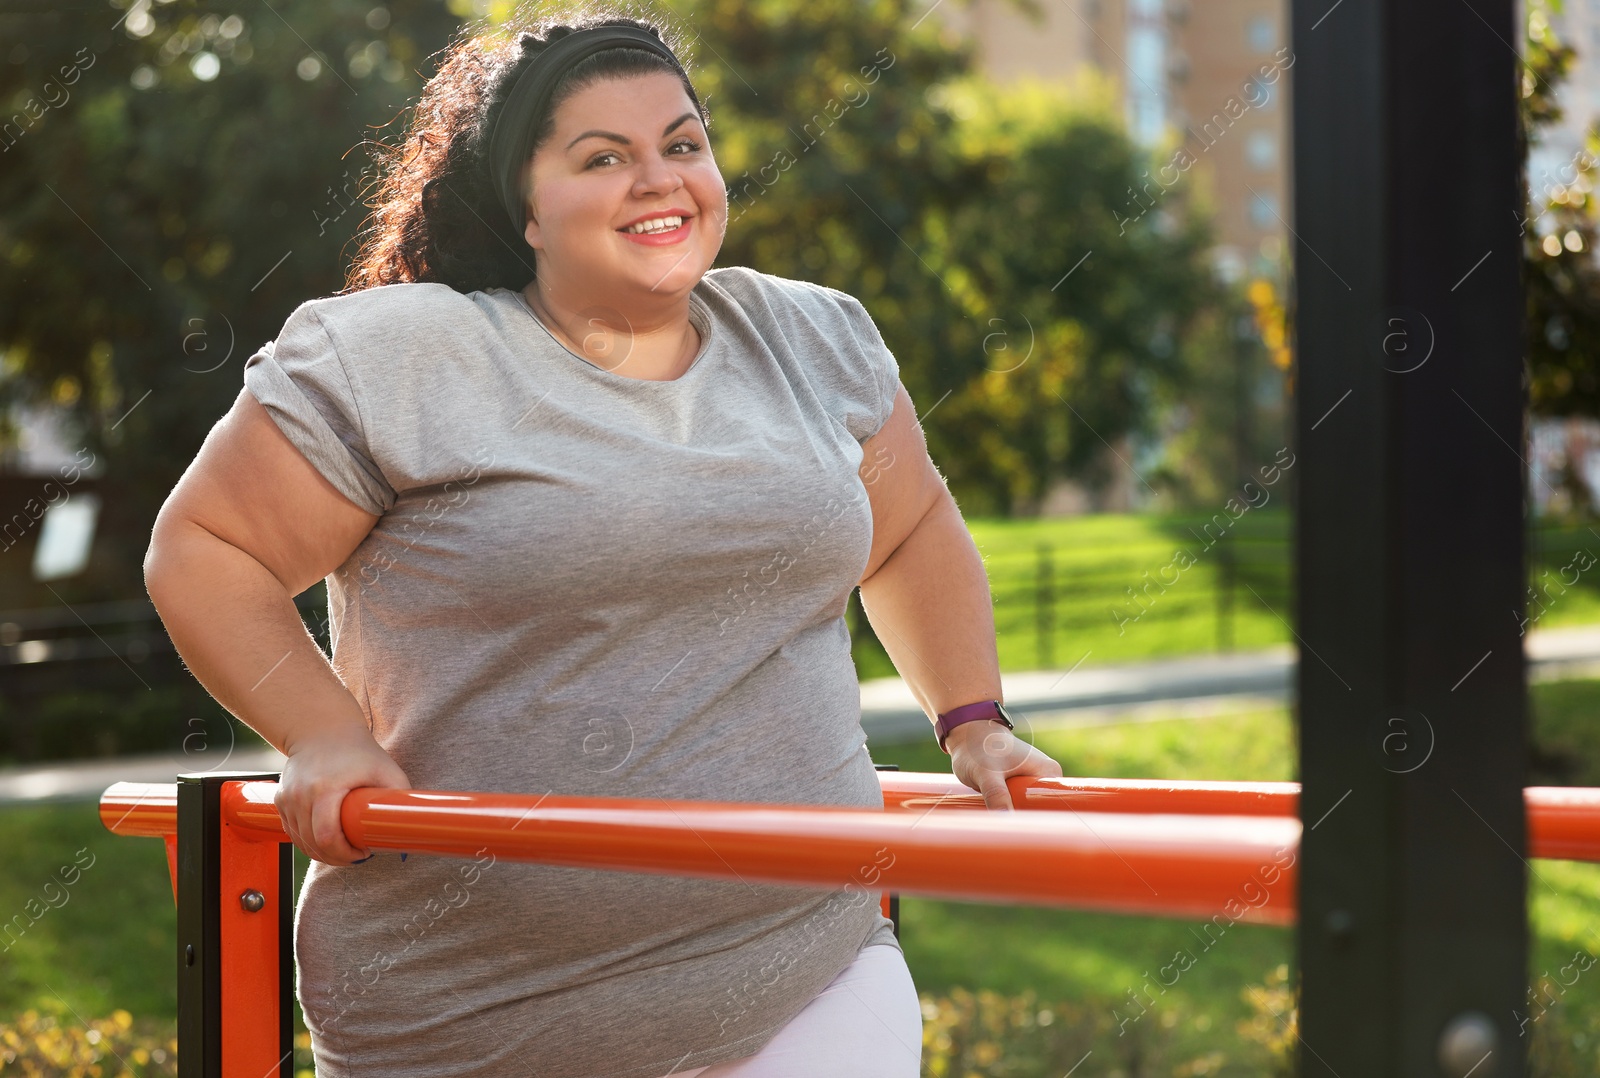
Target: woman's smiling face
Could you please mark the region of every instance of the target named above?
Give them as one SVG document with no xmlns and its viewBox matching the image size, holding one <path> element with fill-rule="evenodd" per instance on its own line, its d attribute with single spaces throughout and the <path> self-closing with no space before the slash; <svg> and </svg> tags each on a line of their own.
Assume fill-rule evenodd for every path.
<svg viewBox="0 0 1600 1078">
<path fill-rule="evenodd" d="M 539 282 L 570 299 L 605 296 L 613 302 L 630 292 L 649 292 L 665 298 L 686 294 L 712 265 L 721 246 L 728 217 L 726 185 L 714 159 L 699 113 L 677 76 L 664 72 L 604 80 L 579 91 L 557 107 L 553 134 L 533 157 L 526 241 L 535 249 Z M 661 235 L 631 234 L 626 229 L 637 222 L 682 216 L 679 226 Z"/>
</svg>

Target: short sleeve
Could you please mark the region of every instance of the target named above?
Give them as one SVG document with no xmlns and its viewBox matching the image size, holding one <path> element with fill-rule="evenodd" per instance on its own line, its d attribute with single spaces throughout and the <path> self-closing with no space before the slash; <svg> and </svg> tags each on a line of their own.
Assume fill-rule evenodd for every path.
<svg viewBox="0 0 1600 1078">
<path fill-rule="evenodd" d="M 247 359 L 244 369 L 245 384 L 288 439 L 329 482 L 356 505 L 377 516 L 394 506 L 397 494 L 373 460 L 361 419 L 360 407 L 346 367 L 311 301 L 298 307 L 289 317 L 278 337 Z"/>
<path fill-rule="evenodd" d="M 898 362 L 882 337 L 874 321 L 861 302 L 847 293 L 833 289 L 826 289 L 838 302 L 843 315 L 848 338 L 840 341 L 847 361 L 855 368 L 847 373 L 847 380 L 860 407 L 850 409 L 844 418 L 846 427 L 858 441 L 864 441 L 879 431 L 890 418 L 899 386 Z"/>
</svg>

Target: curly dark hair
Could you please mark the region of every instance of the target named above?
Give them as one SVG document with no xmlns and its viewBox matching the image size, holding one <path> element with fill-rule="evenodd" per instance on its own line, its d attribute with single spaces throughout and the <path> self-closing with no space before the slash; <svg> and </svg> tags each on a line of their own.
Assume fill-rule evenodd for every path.
<svg viewBox="0 0 1600 1078">
<path fill-rule="evenodd" d="M 439 55 L 439 67 L 419 95 L 401 144 L 373 143 L 379 173 L 356 255 L 346 275 L 345 293 L 405 281 L 443 283 L 461 292 L 495 288 L 521 289 L 536 276 L 535 252 L 516 234 L 496 194 L 490 169 L 489 142 L 496 118 L 516 77 L 553 42 L 577 30 L 603 25 L 630 25 L 653 34 L 684 59 L 679 32 L 619 13 L 609 5 L 552 23 L 547 19 L 532 27 L 505 27 L 489 31 L 466 28 Z M 638 48 L 605 49 L 577 63 L 557 84 L 545 112 L 536 119 L 535 152 L 553 135 L 555 110 L 568 98 L 603 79 L 667 72 L 679 74 L 665 58 Z M 710 115 L 703 103 L 698 107 L 703 124 L 710 125 Z M 687 79 L 682 79 L 692 101 L 698 99 Z"/>
</svg>

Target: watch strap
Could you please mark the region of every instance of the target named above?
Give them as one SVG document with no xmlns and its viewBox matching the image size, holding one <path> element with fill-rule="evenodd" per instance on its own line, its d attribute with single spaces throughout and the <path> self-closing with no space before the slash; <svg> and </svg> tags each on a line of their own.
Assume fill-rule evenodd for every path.
<svg viewBox="0 0 1600 1078">
<path fill-rule="evenodd" d="M 986 700 L 960 706 L 938 715 L 935 722 L 935 731 L 940 748 L 948 754 L 946 742 L 951 730 L 963 723 L 988 719 L 1001 723 L 1009 729 L 1015 728 L 1000 702 L 996 700 Z"/>
</svg>

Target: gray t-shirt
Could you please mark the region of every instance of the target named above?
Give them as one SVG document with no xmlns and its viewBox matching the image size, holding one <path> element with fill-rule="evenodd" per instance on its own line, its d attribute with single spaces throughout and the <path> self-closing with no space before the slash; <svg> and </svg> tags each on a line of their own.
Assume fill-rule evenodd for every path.
<svg viewBox="0 0 1600 1078">
<path fill-rule="evenodd" d="M 439 284 L 398 284 L 304 303 L 245 365 L 245 383 L 292 442 L 333 485 L 381 520 L 328 582 L 334 669 L 360 702 L 375 736 L 418 788 L 882 808 L 881 788 L 865 746 L 844 608 L 868 560 L 872 529 L 859 444 L 888 420 L 899 369 L 864 307 L 844 292 L 736 266 L 709 270 L 690 294 L 690 315 L 704 342 L 692 366 L 675 381 L 646 381 L 609 372 L 560 346 L 515 290 L 461 293 Z M 869 943 L 897 944 L 880 907 L 874 864 L 832 889 L 384 853 L 353 867 L 311 864 L 296 913 L 298 984 L 320 1078 L 538 1075 L 542 1078 L 652 1078 L 754 1054 Z"/>
</svg>

